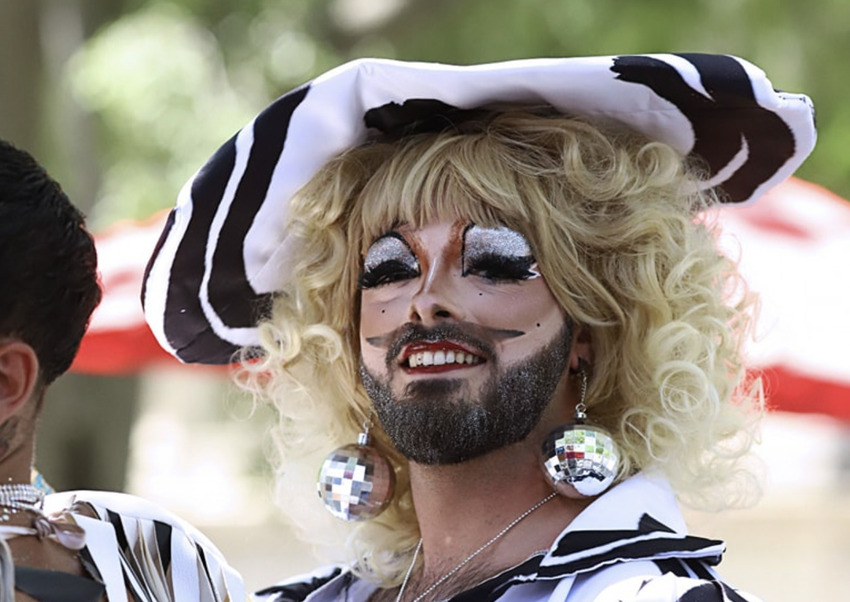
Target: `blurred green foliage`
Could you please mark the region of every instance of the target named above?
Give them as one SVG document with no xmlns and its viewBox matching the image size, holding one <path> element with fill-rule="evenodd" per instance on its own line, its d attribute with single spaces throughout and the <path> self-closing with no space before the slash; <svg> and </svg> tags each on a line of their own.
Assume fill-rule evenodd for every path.
<svg viewBox="0 0 850 602">
<path fill-rule="evenodd" d="M 850 109 L 845 61 L 850 55 L 850 1 L 822 0 L 816 5 L 800 0 L 501 0 L 135 0 L 135 10 L 101 29 L 70 62 L 68 75 L 77 99 L 98 118 L 104 176 L 102 192 L 93 216 L 96 227 L 123 217 L 142 217 L 172 204 L 182 183 L 221 144 L 273 98 L 338 63 L 361 56 L 468 63 L 538 56 L 569 56 L 624 53 L 697 51 L 736 54 L 764 68 L 777 88 L 810 94 L 818 108 L 819 146 L 798 174 L 850 198 L 850 154 L 842 146 L 850 136 Z"/>
</svg>

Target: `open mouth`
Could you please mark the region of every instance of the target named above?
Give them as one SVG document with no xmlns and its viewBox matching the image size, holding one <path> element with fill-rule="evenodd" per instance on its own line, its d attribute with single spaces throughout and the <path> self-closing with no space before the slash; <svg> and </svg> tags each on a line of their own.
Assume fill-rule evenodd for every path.
<svg viewBox="0 0 850 602">
<path fill-rule="evenodd" d="M 438 343 L 416 344 L 410 345 L 402 355 L 401 366 L 409 369 L 430 368 L 436 368 L 451 369 L 457 367 L 474 365 L 483 363 L 485 359 L 469 350 L 458 345 L 447 341 Z"/>
</svg>

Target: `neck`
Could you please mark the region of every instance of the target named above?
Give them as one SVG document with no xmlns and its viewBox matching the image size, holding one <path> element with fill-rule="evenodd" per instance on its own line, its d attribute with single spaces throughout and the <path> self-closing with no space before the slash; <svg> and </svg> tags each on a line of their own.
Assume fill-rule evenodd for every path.
<svg viewBox="0 0 850 602">
<path fill-rule="evenodd" d="M 33 460 L 34 456 L 34 445 L 31 438 L 26 438 L 26 442 L 8 447 L 6 454 L 0 458 L 0 484 L 21 483 L 30 483 L 31 481 Z"/>
<path fill-rule="evenodd" d="M 424 562 L 423 582 L 440 577 L 446 570 L 450 570 L 552 492 L 543 475 L 535 448 L 521 442 L 464 463 L 442 466 L 427 466 L 412 464 L 410 468 L 412 492 L 423 543 L 421 552 Z M 483 552 L 471 568 L 494 572 L 517 564 L 536 552 L 548 549 L 556 537 L 589 502 L 557 496 L 524 518 Z"/>
</svg>

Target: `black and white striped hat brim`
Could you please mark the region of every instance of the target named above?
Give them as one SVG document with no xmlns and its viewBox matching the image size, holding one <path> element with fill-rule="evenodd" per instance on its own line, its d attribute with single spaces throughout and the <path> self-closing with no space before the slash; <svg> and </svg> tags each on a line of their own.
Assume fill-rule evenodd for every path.
<svg viewBox="0 0 850 602">
<path fill-rule="evenodd" d="M 185 362 L 228 364 L 237 349 L 257 344 L 256 322 L 281 284 L 288 266 L 289 248 L 285 227 L 290 199 L 330 158 L 365 141 L 370 128 L 391 128 L 449 109 L 471 109 L 496 103 L 547 104 L 566 114 L 612 119 L 672 146 L 684 155 L 700 155 L 712 174 L 706 186 L 720 186 L 728 202 L 748 203 L 791 174 L 812 150 L 816 137 L 812 104 L 806 96 L 775 91 L 763 71 L 746 61 L 726 55 L 670 54 L 523 60 L 468 66 L 363 59 L 347 63 L 280 97 L 223 145 L 184 187 L 148 266 L 142 298 L 147 319 L 161 346 Z"/>
</svg>

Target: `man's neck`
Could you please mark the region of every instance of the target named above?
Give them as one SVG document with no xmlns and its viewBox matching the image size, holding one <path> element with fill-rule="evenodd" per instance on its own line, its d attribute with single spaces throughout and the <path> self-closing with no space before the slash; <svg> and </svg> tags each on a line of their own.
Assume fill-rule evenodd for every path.
<svg viewBox="0 0 850 602">
<path fill-rule="evenodd" d="M 455 567 L 521 515 L 552 493 L 543 476 L 536 449 L 525 442 L 512 445 L 467 462 L 441 466 L 425 466 L 411 463 L 411 481 L 413 497 L 423 541 L 422 552 L 425 564 L 422 582 L 439 579 L 441 575 Z M 503 569 L 520 562 L 537 551 L 548 549 L 556 537 L 588 503 L 558 496 L 528 515 L 480 554 L 470 568 L 487 566 L 494 570 Z"/>
<path fill-rule="evenodd" d="M 26 443 L 17 444 L 7 448 L 7 452 L 0 460 L 0 484 L 19 483 L 29 483 L 31 480 L 34 451 L 35 450 L 30 438 Z"/>
</svg>

